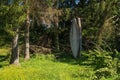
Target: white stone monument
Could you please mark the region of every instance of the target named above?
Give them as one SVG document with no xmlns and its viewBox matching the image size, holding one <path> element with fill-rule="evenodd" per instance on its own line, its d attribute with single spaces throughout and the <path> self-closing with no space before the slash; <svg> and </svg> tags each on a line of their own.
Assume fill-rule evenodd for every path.
<svg viewBox="0 0 120 80">
<path fill-rule="evenodd" d="M 82 49 L 82 37 L 81 26 L 81 22 L 80 18 L 74 18 L 72 21 L 72 23 L 70 33 L 70 42 L 71 48 L 74 58 L 76 58 L 80 57 L 80 52 Z"/>
</svg>

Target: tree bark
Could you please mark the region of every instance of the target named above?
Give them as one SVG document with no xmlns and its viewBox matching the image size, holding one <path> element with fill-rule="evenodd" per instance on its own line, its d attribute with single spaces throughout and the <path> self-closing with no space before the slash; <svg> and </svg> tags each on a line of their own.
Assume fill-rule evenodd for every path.
<svg viewBox="0 0 120 80">
<path fill-rule="evenodd" d="M 80 42 L 79 43 L 80 47 L 80 51 L 82 51 L 82 30 L 81 23 L 81 19 L 79 18 L 77 18 L 78 22 L 78 28 L 79 26 L 78 30 L 79 28 L 79 34 Z M 80 53 L 79 57 L 81 55 Z"/>
<path fill-rule="evenodd" d="M 19 65 L 19 49 L 18 45 L 19 37 L 19 29 L 17 27 L 16 32 L 16 33 L 12 42 L 12 52 L 11 56 L 10 63 L 11 64 Z"/>
<path fill-rule="evenodd" d="M 25 60 L 28 60 L 30 58 L 29 51 L 29 33 L 30 23 L 29 12 L 29 8 L 27 11 L 27 20 L 25 28 L 25 58 L 24 56 Z"/>
<path fill-rule="evenodd" d="M 57 22 L 55 28 L 56 26 L 55 30 L 56 28 L 55 33 L 55 39 L 56 37 L 55 41 L 56 49 L 58 52 L 60 50 L 59 45 L 59 35 L 58 28 L 59 26 Z"/>
</svg>

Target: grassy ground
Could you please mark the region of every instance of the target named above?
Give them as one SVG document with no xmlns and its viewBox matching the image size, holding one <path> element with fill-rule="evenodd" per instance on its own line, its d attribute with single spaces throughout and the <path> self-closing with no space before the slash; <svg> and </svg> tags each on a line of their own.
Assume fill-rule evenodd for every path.
<svg viewBox="0 0 120 80">
<path fill-rule="evenodd" d="M 61 58 L 56 59 L 54 55 L 47 55 L 33 56 L 29 61 L 25 62 L 22 61 L 20 66 L 10 65 L 12 66 L 7 66 L 8 64 L 8 59 L 5 60 L 4 57 L 5 59 L 5 54 L 3 53 L 9 53 L 5 50 L 1 51 L 0 57 L 1 55 L 0 62 L 1 67 L 0 70 L 0 80 L 93 80 L 95 78 L 94 71 L 95 73 L 94 68 L 94 66 L 90 64 L 89 63 L 88 61 L 80 60 L 76 60 L 71 57 L 72 56 L 66 56 L 68 55 L 61 56 Z M 104 79 L 107 80 L 114 80 L 112 79 Z"/>
<path fill-rule="evenodd" d="M 0 49 L 0 68 L 4 66 L 8 65 L 8 60 L 7 60 L 9 57 L 10 50 L 8 49 Z"/>
</svg>

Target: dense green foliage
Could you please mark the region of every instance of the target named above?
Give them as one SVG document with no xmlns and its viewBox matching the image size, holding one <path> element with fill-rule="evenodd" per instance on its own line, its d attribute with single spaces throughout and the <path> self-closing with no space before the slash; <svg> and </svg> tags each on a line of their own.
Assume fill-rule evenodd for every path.
<svg viewBox="0 0 120 80">
<path fill-rule="evenodd" d="M 57 80 L 120 80 L 120 4 L 119 0 L 78 0 L 77 4 L 75 0 L 35 0 L 37 1 L 31 0 L 12 0 L 12 3 L 8 2 L 11 0 L 0 0 L 0 48 L 5 48 L 0 50 L 0 80 Z M 71 19 L 81 17 L 82 33 L 82 43 L 83 51 L 81 51 L 82 56 L 78 59 L 74 59 L 71 54 L 71 50 L 69 40 L 69 36 L 71 24 Z M 17 34 L 16 27 L 20 29 L 19 35 L 20 34 L 19 42 L 20 46 L 20 62 L 21 62 L 20 66 L 10 65 L 9 67 L 9 63 L 11 52 L 11 45 L 13 37 Z M 26 27 L 30 21 L 30 26 L 28 32 L 30 32 L 30 38 L 27 35 L 28 40 L 30 39 L 30 44 L 38 47 L 32 48 L 30 47 L 30 55 L 32 58 L 26 62 L 24 62 L 23 55 L 25 48 L 23 47 L 25 42 L 24 38 L 25 36 L 24 32 L 26 32 Z M 44 49 L 48 49 L 55 54 L 43 55 L 46 53 L 35 53 L 34 49 L 38 51 Z M 51 27 L 47 26 L 51 25 Z"/>
<path fill-rule="evenodd" d="M 95 64 L 95 69 L 94 67 L 95 71 L 95 75 L 97 76 L 97 79 L 101 79 L 103 77 L 107 78 L 108 77 L 116 75 L 120 73 L 119 71 L 120 69 L 120 53 L 118 53 L 115 49 L 115 52 L 111 52 L 101 51 L 95 50 L 91 51 L 91 50 L 86 54 L 85 52 L 85 54 L 88 59 L 88 61 L 89 59 L 94 66 Z"/>
<path fill-rule="evenodd" d="M 32 22 L 30 30 L 30 43 L 32 44 L 36 44 L 40 42 L 38 41 L 42 41 L 44 44 L 46 41 L 39 40 L 44 36 L 50 39 L 51 42 L 47 45 L 55 46 L 54 42 L 56 41 L 54 39 L 56 32 L 54 32 L 54 28 L 49 29 L 41 27 L 41 25 L 39 25 L 41 21 L 38 17 L 39 16 L 44 16 L 44 14 L 40 14 L 46 9 L 49 7 L 53 8 L 54 9 L 58 9 L 56 8 L 57 6 L 60 11 L 61 9 L 61 14 L 59 17 L 59 28 L 57 31 L 59 34 L 59 43 L 61 48 L 63 49 L 63 47 L 69 44 L 69 32 L 70 28 L 71 20 L 73 17 L 80 17 L 82 22 L 82 26 L 83 44 L 83 49 L 85 50 L 97 48 L 105 50 L 112 51 L 115 49 L 119 50 L 119 26 L 120 19 L 119 15 L 120 13 L 119 0 L 99 0 L 101 1 L 93 0 L 84 0 L 77 3 L 79 4 L 75 4 L 75 1 L 69 0 L 63 0 L 55 1 L 57 0 L 41 1 L 37 1 L 35 2 L 32 0 L 26 5 L 19 5 L 19 4 L 21 0 L 19 0 L 17 1 L 11 5 L 0 5 L 1 6 L 0 11 L 1 11 L 0 14 L 1 19 L 0 22 L 0 31 L 4 33 L 0 33 L 1 37 L 0 42 L 1 46 L 3 46 L 5 45 L 5 41 L 10 43 L 11 38 L 11 34 L 9 33 L 13 33 L 11 29 L 13 29 L 13 27 L 23 27 L 26 25 L 22 22 L 25 22 L 26 14 L 26 9 L 29 9 L 26 7 L 25 9 L 25 6 L 28 6 L 29 4 L 30 10 L 30 17 L 32 20 Z M 23 32 L 24 31 L 24 27 L 21 31 Z M 40 6 L 39 7 L 35 5 L 37 4 Z M 51 39 L 52 39 L 53 39 L 52 42 Z M 70 8 L 73 7 L 75 8 Z M 22 39 L 21 42 L 23 41 Z"/>
<path fill-rule="evenodd" d="M 20 0 L 17 1 L 16 0 L 13 4 L 9 5 L 11 4 L 8 4 L 4 5 L 6 4 L 1 4 L 0 7 L 0 18 L 1 16 L 0 21 L 0 33 L 1 31 L 0 36 L 0 40 L 1 38 L 0 42 L 0 46 L 3 46 L 10 44 L 10 40 L 11 42 L 13 37 L 16 33 L 15 30 L 16 28 L 20 28 L 23 24 L 24 20 L 25 22 L 26 16 L 26 15 L 24 11 L 25 11 L 25 6 L 23 6 L 19 4 Z M 6 43 L 7 41 L 7 44 Z"/>
</svg>

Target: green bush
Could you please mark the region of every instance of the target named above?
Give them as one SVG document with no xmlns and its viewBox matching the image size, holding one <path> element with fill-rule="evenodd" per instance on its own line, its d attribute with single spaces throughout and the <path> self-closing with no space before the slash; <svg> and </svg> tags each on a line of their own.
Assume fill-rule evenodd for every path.
<svg viewBox="0 0 120 80">
<path fill-rule="evenodd" d="M 115 80 L 120 80 L 120 74 L 119 74 Z"/>
<path fill-rule="evenodd" d="M 91 51 L 93 50 L 89 51 L 90 57 L 88 58 L 92 60 L 94 65 L 96 65 L 96 69 L 98 69 L 106 67 L 112 68 L 114 63 L 113 62 L 113 58 L 111 56 L 112 52 L 101 51 L 103 52 L 96 50 Z"/>
<path fill-rule="evenodd" d="M 118 61 L 117 66 L 117 73 L 120 74 L 120 61 Z"/>
<path fill-rule="evenodd" d="M 90 50 L 89 53 L 89 58 L 88 56 L 89 60 L 92 60 L 92 64 L 96 65 L 95 66 L 95 73 L 96 79 L 108 78 L 109 77 L 113 76 L 118 73 L 120 72 L 120 68 L 119 57 L 118 55 L 120 55 L 119 52 L 110 52 L 104 51 L 94 50 Z"/>
<path fill-rule="evenodd" d="M 97 79 L 98 80 L 102 78 L 108 78 L 115 75 L 116 73 L 117 72 L 113 69 L 110 69 L 106 67 L 107 68 L 101 68 L 97 70 L 96 69 L 95 75 Z"/>
</svg>

